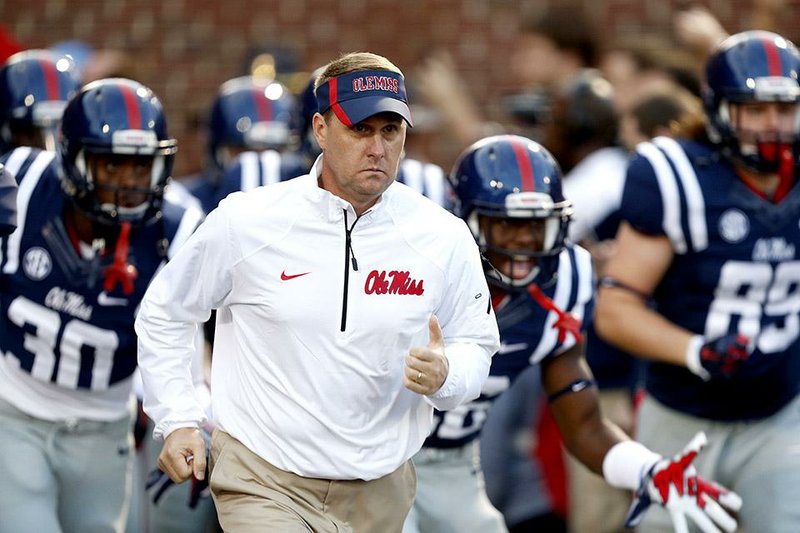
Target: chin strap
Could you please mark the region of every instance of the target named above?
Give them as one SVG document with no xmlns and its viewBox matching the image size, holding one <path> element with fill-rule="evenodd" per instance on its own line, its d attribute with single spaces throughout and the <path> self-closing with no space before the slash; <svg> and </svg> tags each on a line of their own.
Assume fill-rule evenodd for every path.
<svg viewBox="0 0 800 533">
<path fill-rule="evenodd" d="M 125 295 L 129 295 L 133 293 L 134 289 L 134 282 L 138 275 L 137 268 L 128 262 L 129 239 L 131 228 L 130 222 L 123 222 L 117 242 L 115 251 L 114 262 L 104 269 L 104 289 L 107 293 L 113 291 L 117 284 L 120 284 Z"/>
<path fill-rule="evenodd" d="M 554 302 L 546 295 L 542 291 L 535 283 L 531 283 L 528 287 L 528 291 L 532 298 L 543 308 L 549 311 L 556 313 L 558 317 L 556 321 L 552 326 L 558 330 L 558 342 L 563 343 L 566 339 L 567 334 L 571 334 L 575 339 L 576 343 L 580 343 L 582 339 L 581 328 L 581 321 L 573 313 L 565 312 L 558 308 Z"/>
</svg>

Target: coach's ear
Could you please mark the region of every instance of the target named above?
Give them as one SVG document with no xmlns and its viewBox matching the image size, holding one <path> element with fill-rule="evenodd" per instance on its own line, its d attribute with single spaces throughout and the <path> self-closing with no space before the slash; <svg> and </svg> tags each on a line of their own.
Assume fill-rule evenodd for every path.
<svg viewBox="0 0 800 533">
<path fill-rule="evenodd" d="M 312 124 L 313 132 L 318 144 L 323 152 L 325 152 L 326 148 L 327 135 L 329 130 L 329 126 L 323 115 L 317 112 L 314 115 L 312 119 Z"/>
</svg>

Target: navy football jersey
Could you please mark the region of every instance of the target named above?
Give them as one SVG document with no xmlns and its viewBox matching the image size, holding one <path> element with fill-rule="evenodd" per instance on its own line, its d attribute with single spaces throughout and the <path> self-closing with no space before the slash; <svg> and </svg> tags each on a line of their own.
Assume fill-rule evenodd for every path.
<svg viewBox="0 0 800 533">
<path fill-rule="evenodd" d="M 436 165 L 409 158 L 402 158 L 396 180 L 410 187 L 449 211 L 453 212 L 454 200 L 454 194 L 449 184 L 442 168 Z"/>
<path fill-rule="evenodd" d="M 165 201 L 162 217 L 150 224 L 131 230 L 128 260 L 138 271 L 132 294 L 125 294 L 119 284 L 110 291 L 104 290 L 102 269 L 113 261 L 113 255 L 92 258 L 88 251 L 82 256 L 73 246 L 64 224 L 64 207 L 70 201 L 63 192 L 58 172 L 59 160 L 54 153 L 28 148 L 18 148 L 7 155 L 6 163 L 19 182 L 17 231 L 0 240 L 0 377 L 0 396 L 32 415 L 52 419 L 80 416 L 86 418 L 109 419 L 126 408 L 131 376 L 136 366 L 137 342 L 133 326 L 137 308 L 151 279 L 164 262 L 194 230 L 202 218 L 200 209 L 184 209 Z"/>
<path fill-rule="evenodd" d="M 16 202 L 17 186 L 14 178 L 11 173 L 6 170 L 4 166 L 0 165 L 0 236 L 10 234 L 16 227 Z"/>
<path fill-rule="evenodd" d="M 218 205 L 220 201 L 233 192 L 249 190 L 261 186 L 288 180 L 307 174 L 308 170 L 297 155 L 290 153 L 283 153 L 273 150 L 267 150 L 259 152 L 249 151 L 241 153 L 225 171 L 218 184 L 207 175 L 202 174 L 195 178 L 187 180 L 183 183 L 196 198 L 200 201 L 204 211 L 208 213 Z"/>
<path fill-rule="evenodd" d="M 647 234 L 668 236 L 676 255 L 654 294 L 656 310 L 674 323 L 711 340 L 735 331 L 752 338 L 754 351 L 732 379 L 705 382 L 681 366 L 658 363 L 648 364 L 646 383 L 649 393 L 667 406 L 696 416 L 727 421 L 760 418 L 775 413 L 800 391 L 800 264 L 796 252 L 800 242 L 800 195 L 797 187 L 783 200 L 776 204 L 764 199 L 746 186 L 728 162 L 709 146 L 663 138 L 639 145 L 629 167 L 621 212 L 634 228 Z"/>
<path fill-rule="evenodd" d="M 447 412 L 435 411 L 434 429 L 423 445 L 430 447 L 448 448 L 462 446 L 478 437 L 493 401 L 508 388 L 520 373 L 531 365 L 536 364 L 548 357 L 555 357 L 576 345 L 576 339 L 568 333 L 561 343 L 558 337 L 558 330 L 553 327 L 558 317 L 555 312 L 549 312 L 537 303 L 528 291 L 508 293 L 500 303 L 494 304 L 502 346 L 492 359 L 489 375 L 478 398 Z M 594 309 L 594 281 L 590 254 L 584 248 L 569 244 L 560 254 L 556 282 L 541 290 L 563 311 L 571 313 L 581 321 L 581 331 L 585 329 Z"/>
</svg>

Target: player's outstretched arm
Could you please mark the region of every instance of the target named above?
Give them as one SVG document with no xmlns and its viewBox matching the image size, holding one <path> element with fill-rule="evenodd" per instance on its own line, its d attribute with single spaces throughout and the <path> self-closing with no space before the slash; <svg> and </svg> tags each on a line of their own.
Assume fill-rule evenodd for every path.
<svg viewBox="0 0 800 533">
<path fill-rule="evenodd" d="M 582 347 L 576 346 L 564 353 L 542 362 L 542 378 L 544 387 L 550 399 L 552 410 L 569 452 L 613 486 L 638 491 L 627 521 L 629 527 L 636 525 L 650 504 L 657 503 L 668 509 L 677 532 L 688 532 L 687 523 L 692 520 L 705 533 L 736 530 L 736 522 L 727 510 L 736 512 L 741 506 L 741 498 L 725 488 L 698 475 L 692 463 L 705 442 L 705 435 L 696 437 L 682 453 L 671 459 L 662 457 L 637 442 L 629 440 L 619 428 L 603 417 L 590 372 L 582 355 Z"/>
</svg>

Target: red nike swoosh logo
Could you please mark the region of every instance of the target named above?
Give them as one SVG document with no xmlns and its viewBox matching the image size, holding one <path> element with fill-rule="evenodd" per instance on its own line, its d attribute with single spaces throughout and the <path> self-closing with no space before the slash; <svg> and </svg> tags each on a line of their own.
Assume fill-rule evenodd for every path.
<svg viewBox="0 0 800 533">
<path fill-rule="evenodd" d="M 285 281 L 309 274 L 311 272 L 299 273 L 300 274 L 287 275 L 284 270 L 281 275 L 281 280 Z"/>
</svg>

